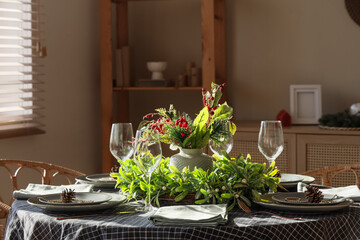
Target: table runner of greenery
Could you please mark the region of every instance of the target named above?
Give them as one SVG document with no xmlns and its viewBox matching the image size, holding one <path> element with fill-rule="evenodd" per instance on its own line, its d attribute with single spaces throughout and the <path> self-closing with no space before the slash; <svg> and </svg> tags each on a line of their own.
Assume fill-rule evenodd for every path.
<svg viewBox="0 0 360 240">
<path fill-rule="evenodd" d="M 275 161 L 267 169 L 265 163 L 252 163 L 250 154 L 245 157 L 241 154 L 236 158 L 232 158 L 224 152 L 223 159 L 217 155 L 213 155 L 214 161 L 214 172 L 207 172 L 201 169 L 202 168 L 191 171 L 185 168 L 181 172 L 173 166 L 169 166 L 169 158 L 163 158 L 160 163 L 159 167 L 152 173 L 150 186 L 151 192 L 151 201 L 160 207 L 159 198 L 167 194 L 177 202 L 181 201 L 190 194 L 195 194 L 194 204 L 207 204 L 211 203 L 216 204 L 223 203 L 227 203 L 229 210 L 243 202 L 251 206 L 251 199 L 260 199 L 260 194 L 265 193 L 270 189 L 276 192 L 280 178 L 275 176 L 278 171 L 275 167 Z M 117 186 L 121 191 L 127 195 L 128 200 L 133 200 L 144 199 L 148 188 L 145 179 L 145 174 L 135 163 L 133 159 L 128 159 L 122 162 L 118 172 L 110 174 L 117 179 Z"/>
</svg>

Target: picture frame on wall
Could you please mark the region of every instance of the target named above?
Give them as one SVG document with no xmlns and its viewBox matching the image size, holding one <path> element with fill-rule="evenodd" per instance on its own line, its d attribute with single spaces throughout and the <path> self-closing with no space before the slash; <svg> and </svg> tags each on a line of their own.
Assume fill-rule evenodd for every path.
<svg viewBox="0 0 360 240">
<path fill-rule="evenodd" d="M 318 124 L 318 119 L 321 117 L 322 113 L 321 89 L 321 85 L 317 84 L 313 84 L 311 85 L 290 85 L 290 113 L 293 124 Z"/>
</svg>

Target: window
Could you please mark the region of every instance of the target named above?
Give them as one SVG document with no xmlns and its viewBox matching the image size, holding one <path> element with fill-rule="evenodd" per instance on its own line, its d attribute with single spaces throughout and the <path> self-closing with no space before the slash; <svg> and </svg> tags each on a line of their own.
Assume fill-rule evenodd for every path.
<svg viewBox="0 0 360 240">
<path fill-rule="evenodd" d="M 6 136 L 32 134 L 44 132 L 40 129 L 41 125 L 38 121 L 40 116 L 39 112 L 40 108 L 39 103 L 41 100 L 39 97 L 39 84 L 41 84 L 40 75 L 41 65 L 39 61 L 42 57 L 46 55 L 46 48 L 41 46 L 40 16 L 39 11 L 40 6 L 37 0 L 0 0 L 0 136 Z"/>
</svg>

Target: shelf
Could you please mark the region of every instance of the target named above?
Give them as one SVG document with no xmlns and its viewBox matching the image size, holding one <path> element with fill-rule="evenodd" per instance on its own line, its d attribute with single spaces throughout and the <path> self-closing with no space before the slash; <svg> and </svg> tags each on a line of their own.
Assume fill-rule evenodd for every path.
<svg viewBox="0 0 360 240">
<path fill-rule="evenodd" d="M 113 91 L 151 91 L 164 90 L 168 91 L 169 90 L 196 90 L 194 91 L 202 90 L 202 87 L 115 87 L 114 86 Z"/>
<path fill-rule="evenodd" d="M 114 159 L 109 150 L 109 140 L 111 132 L 111 124 L 114 122 L 130 122 L 130 105 L 129 92 L 134 91 L 201 91 L 203 88 L 210 89 L 212 81 L 218 84 L 226 82 L 226 43 L 225 38 L 226 34 L 225 30 L 226 10 L 225 4 L 226 0 L 200 0 L 202 43 L 202 61 L 201 65 L 202 71 L 202 86 L 196 87 L 113 87 L 113 53 L 112 46 L 119 48 L 129 45 L 129 30 L 128 7 L 129 3 L 137 1 L 150 2 L 150 1 L 169 2 L 173 0 L 99 0 L 100 38 L 100 70 L 101 74 L 100 85 L 101 107 L 102 165 L 102 172 L 109 172 L 114 163 Z M 116 32 L 112 31 L 113 22 L 115 23 Z M 226 99 L 226 93 L 224 90 L 222 98 Z M 112 10 L 114 2 L 115 4 L 115 15 Z M 117 108 L 116 115 L 114 113 L 115 106 Z M 116 42 L 112 43 L 115 38 Z M 115 34 L 116 38 L 111 34 Z"/>
</svg>

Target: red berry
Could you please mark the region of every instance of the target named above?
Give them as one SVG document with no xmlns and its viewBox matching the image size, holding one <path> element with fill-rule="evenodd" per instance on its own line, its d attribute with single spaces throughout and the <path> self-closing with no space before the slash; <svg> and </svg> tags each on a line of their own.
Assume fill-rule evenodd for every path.
<svg viewBox="0 0 360 240">
<path fill-rule="evenodd" d="M 184 137 L 185 135 L 185 133 L 181 133 L 181 137 Z"/>
</svg>

